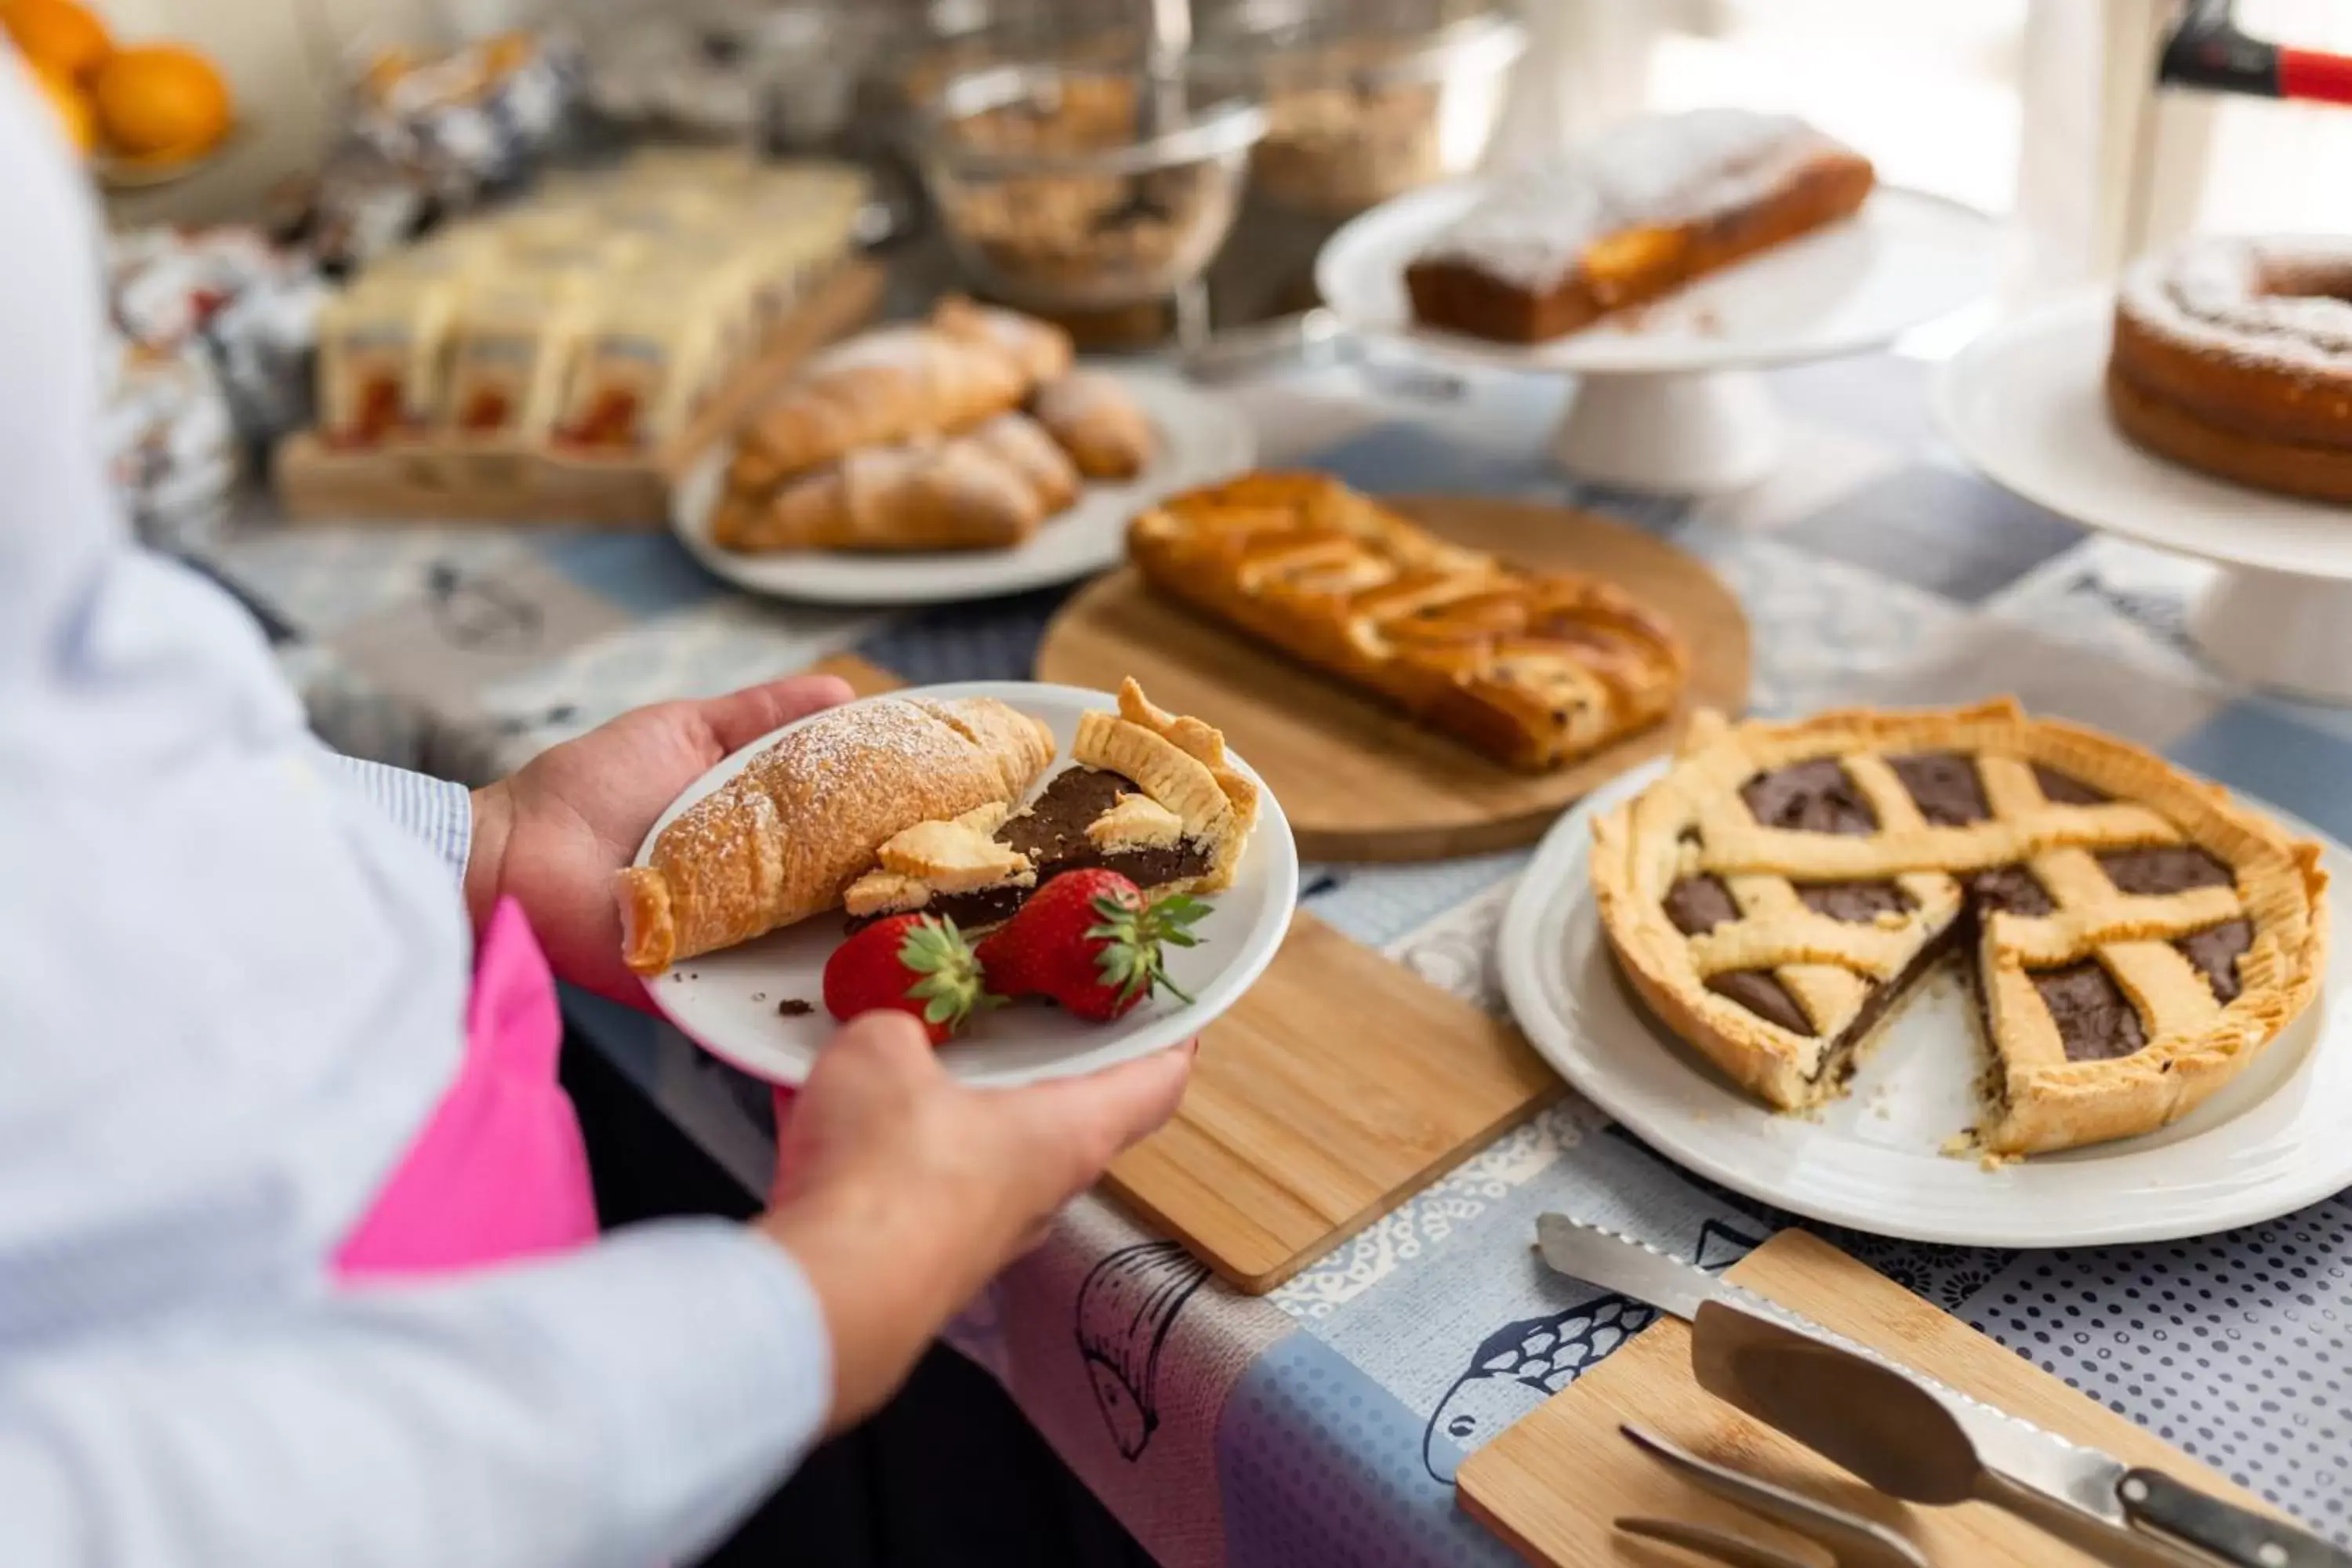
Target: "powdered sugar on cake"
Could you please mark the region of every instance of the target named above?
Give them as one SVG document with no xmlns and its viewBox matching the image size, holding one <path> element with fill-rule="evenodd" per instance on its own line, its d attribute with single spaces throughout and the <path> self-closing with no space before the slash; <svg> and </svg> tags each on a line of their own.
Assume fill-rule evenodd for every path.
<svg viewBox="0 0 2352 1568">
<path fill-rule="evenodd" d="M 2352 242 L 2308 236 L 2204 239 L 2141 261 L 2127 273 L 2119 293 L 2119 308 L 2143 329 L 2209 353 L 2303 372 L 2344 373 L 2352 355 L 2352 301 L 2326 293 L 2271 290 L 2327 285 L 2352 290 Z"/>
<path fill-rule="evenodd" d="M 1708 109 L 1625 121 L 1564 154 L 1498 176 L 1490 193 L 1424 250 L 1422 260 L 1465 263 L 1498 279 L 1538 292 L 1550 289 L 1570 274 L 1591 243 L 1625 229 L 1676 226 L 1720 216 L 1769 197 L 1811 157 L 1837 144 L 1797 118 L 1732 109 Z"/>
</svg>

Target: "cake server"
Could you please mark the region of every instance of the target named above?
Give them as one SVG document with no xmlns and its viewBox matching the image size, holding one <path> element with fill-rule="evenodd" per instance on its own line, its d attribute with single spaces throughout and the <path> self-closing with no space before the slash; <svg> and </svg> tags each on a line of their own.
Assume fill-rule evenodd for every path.
<svg viewBox="0 0 2352 1568">
<path fill-rule="evenodd" d="M 2130 1467 L 2101 1451 L 2072 1443 L 1942 1384 L 1743 1289 L 1637 1241 L 1553 1214 L 1538 1220 L 1538 1247 L 1548 1265 L 1568 1275 L 1628 1295 L 1694 1323 L 1694 1370 L 1701 1385 L 1892 1495 L 1931 1505 L 1985 1500 L 2110 1561 L 2231 1563 L 2240 1568 L 2352 1568 L 2352 1556 L 2307 1531 L 2210 1497 L 2154 1469 Z"/>
</svg>

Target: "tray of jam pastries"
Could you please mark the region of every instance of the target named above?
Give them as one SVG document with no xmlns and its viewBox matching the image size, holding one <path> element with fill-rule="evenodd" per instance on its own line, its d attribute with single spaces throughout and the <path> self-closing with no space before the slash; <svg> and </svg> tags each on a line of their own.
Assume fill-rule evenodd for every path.
<svg viewBox="0 0 2352 1568">
<path fill-rule="evenodd" d="M 289 438 L 274 455 L 274 482 L 295 518 L 544 521 L 658 528 L 667 521 L 677 477 L 813 351 L 866 322 L 881 300 L 881 272 L 859 258 L 856 236 L 868 189 L 861 172 L 821 162 L 761 163 L 735 153 L 647 150 L 610 170 L 551 177 L 524 199 L 440 227 L 369 265 L 324 307 L 319 327 L 315 426 Z"/>
</svg>

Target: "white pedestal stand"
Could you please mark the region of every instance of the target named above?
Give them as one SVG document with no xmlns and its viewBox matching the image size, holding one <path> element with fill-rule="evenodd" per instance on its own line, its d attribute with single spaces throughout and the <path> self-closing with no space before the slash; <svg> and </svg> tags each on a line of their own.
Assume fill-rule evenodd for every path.
<svg viewBox="0 0 2352 1568">
<path fill-rule="evenodd" d="M 1712 495 L 1742 489 L 1766 477 L 1777 467 L 1782 453 L 1782 424 L 1760 375 L 1754 371 L 1588 374 L 1577 385 L 1551 446 L 1561 467 L 1581 479 L 1637 489 Z"/>
<path fill-rule="evenodd" d="M 2243 682 L 2330 703 L 2352 704 L 2352 509 L 2258 491 L 2203 475 L 2144 451 L 2123 437 L 2107 416 L 2103 388 L 2113 300 L 2104 290 L 2072 296 L 2000 325 L 1974 342 L 1945 366 L 1935 391 L 1937 414 L 1948 437 L 1986 476 L 2026 499 L 2091 527 L 2219 564 L 2223 572 L 2190 610 L 2189 626 L 2201 652 L 2221 672 Z"/>
<path fill-rule="evenodd" d="M 2190 628 L 2201 650 L 2224 672 L 2248 683 L 2327 703 L 2352 704 L 2352 584 L 2320 577 L 2298 576 L 2256 568 L 2229 567 L 2190 610 Z"/>
</svg>

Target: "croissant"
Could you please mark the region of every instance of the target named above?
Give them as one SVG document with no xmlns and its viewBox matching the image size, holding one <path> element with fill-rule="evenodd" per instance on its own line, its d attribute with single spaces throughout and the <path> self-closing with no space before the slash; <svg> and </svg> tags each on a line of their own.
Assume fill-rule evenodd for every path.
<svg viewBox="0 0 2352 1568">
<path fill-rule="evenodd" d="M 617 883 L 625 961 L 639 973 L 655 973 L 676 961 L 744 942 L 838 905 L 846 885 L 873 867 L 880 844 L 916 824 L 1018 800 L 1055 757 L 1049 727 L 991 698 L 933 700 L 885 696 L 824 713 L 787 733 L 727 784 L 681 814 L 656 839 L 647 865 L 622 870 Z"/>
<path fill-rule="evenodd" d="M 1092 372 L 1076 372 L 1043 384 L 1033 398 L 1031 412 L 1086 478 L 1121 480 L 1135 478 L 1151 459 L 1156 446 L 1150 423 L 1125 387 L 1114 377 Z"/>
<path fill-rule="evenodd" d="M 1005 464 L 1032 488 L 1046 517 L 1059 512 L 1074 502 L 1081 487 L 1080 474 L 1065 449 L 1034 419 L 1017 411 L 999 416 L 972 429 L 966 437 Z"/>
<path fill-rule="evenodd" d="M 1012 354 L 995 345 L 921 327 L 894 327 L 873 331 L 845 342 L 816 360 L 804 374 L 789 384 L 748 425 L 730 469 L 730 483 L 736 489 L 761 489 L 864 447 L 959 429 L 1017 406 L 1030 390 L 1030 380 Z"/>
<path fill-rule="evenodd" d="M 977 304 L 957 296 L 940 300 L 929 321 L 938 331 L 956 339 L 992 347 L 1011 357 L 1034 386 L 1061 378 L 1071 370 L 1075 348 L 1067 331 L 1043 320 L 1000 308 Z"/>
<path fill-rule="evenodd" d="M 859 449 L 814 474 L 795 479 L 767 498 L 730 492 L 713 517 L 713 539 L 724 548 L 751 552 L 817 549 L 887 552 L 1003 548 L 1025 541 L 1046 517 L 1070 504 L 1079 482 L 1067 459 L 1033 420 L 1007 413 L 961 437 Z"/>
</svg>

